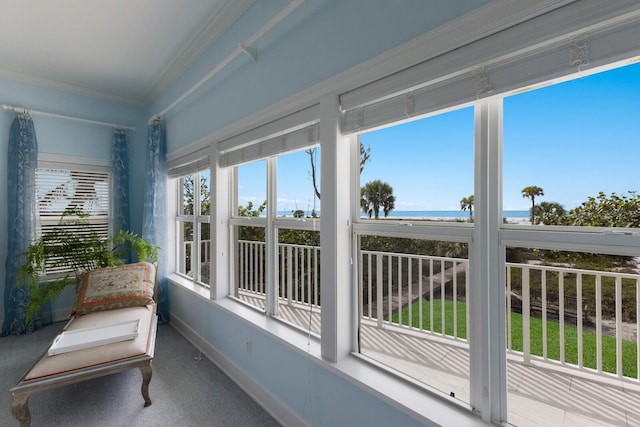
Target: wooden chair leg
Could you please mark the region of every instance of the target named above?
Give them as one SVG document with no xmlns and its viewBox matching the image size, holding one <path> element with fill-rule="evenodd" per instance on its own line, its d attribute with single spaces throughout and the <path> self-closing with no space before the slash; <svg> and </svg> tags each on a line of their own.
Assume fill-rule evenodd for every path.
<svg viewBox="0 0 640 427">
<path fill-rule="evenodd" d="M 20 423 L 20 427 L 29 427 L 31 418 L 30 409 L 29 411 L 28 403 L 30 395 L 28 394 L 19 394 L 14 396 L 11 405 L 11 411 L 14 416 Z"/>
<path fill-rule="evenodd" d="M 149 393 L 149 384 L 151 380 L 152 374 L 152 368 L 150 360 L 149 365 L 145 366 L 139 368 L 142 374 L 143 380 L 141 389 L 142 395 L 145 401 L 144 407 L 149 407 L 152 403 Z"/>
</svg>

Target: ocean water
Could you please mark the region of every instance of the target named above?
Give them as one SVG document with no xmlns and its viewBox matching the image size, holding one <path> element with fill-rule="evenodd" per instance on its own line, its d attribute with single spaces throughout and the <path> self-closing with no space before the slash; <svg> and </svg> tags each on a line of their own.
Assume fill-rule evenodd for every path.
<svg viewBox="0 0 640 427">
<path fill-rule="evenodd" d="M 389 218 L 447 218 L 456 219 L 454 218 L 469 219 L 469 211 L 445 210 L 435 210 L 413 211 L 394 211 L 390 211 Z M 506 210 L 502 212 L 504 218 L 528 218 L 530 214 L 528 210 Z M 292 212 L 288 211 L 281 211 L 277 213 L 280 216 L 292 216 Z M 310 212 L 305 212 L 305 215 L 310 215 Z"/>
<path fill-rule="evenodd" d="M 397 218 L 461 218 L 465 219 L 469 218 L 469 211 L 443 210 L 428 210 L 426 211 L 391 211 L 388 217 Z M 503 213 L 503 217 L 508 218 L 529 218 L 529 210 L 505 210 Z"/>
</svg>

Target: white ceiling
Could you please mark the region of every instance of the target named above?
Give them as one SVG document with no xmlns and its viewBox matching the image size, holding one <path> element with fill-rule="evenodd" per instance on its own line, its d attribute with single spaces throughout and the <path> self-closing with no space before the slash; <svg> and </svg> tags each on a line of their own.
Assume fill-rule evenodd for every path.
<svg viewBox="0 0 640 427">
<path fill-rule="evenodd" d="M 140 105 L 148 105 L 208 47 L 252 4 L 254 0 L 30 0 L 2 0 L 0 11 L 0 77 L 29 82 Z"/>
</svg>

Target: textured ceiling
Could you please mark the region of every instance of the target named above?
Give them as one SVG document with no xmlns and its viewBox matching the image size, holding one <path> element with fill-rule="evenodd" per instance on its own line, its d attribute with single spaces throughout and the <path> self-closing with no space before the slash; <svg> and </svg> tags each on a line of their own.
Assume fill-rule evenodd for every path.
<svg viewBox="0 0 640 427">
<path fill-rule="evenodd" d="M 0 17 L 0 77 L 29 82 L 140 105 L 148 104 L 208 47 L 252 4 L 254 0 L 48 0 L 32 0 L 26 1 L 8 0 L 2 2 Z"/>
</svg>

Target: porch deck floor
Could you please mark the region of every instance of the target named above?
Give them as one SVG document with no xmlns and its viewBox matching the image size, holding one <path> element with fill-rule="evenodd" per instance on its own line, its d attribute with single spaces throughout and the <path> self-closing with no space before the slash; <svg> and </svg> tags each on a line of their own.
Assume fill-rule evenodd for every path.
<svg viewBox="0 0 640 427">
<path fill-rule="evenodd" d="M 608 377 L 587 374 L 552 363 L 540 362 L 525 366 L 517 357 L 507 354 L 507 378 L 508 420 L 510 424 L 523 427 L 534 426 L 640 426 L 640 385 Z M 408 333 L 390 326 L 379 328 L 374 323 L 363 321 L 361 331 L 361 354 L 441 391 L 447 394 L 454 393 L 455 397 L 469 403 L 469 352 L 465 342 L 433 337 L 426 334 Z M 294 305 L 280 304 L 279 317 L 285 321 L 306 329 L 311 325 L 312 332 L 320 333 L 320 313 Z M 252 305 L 261 306 L 264 302 L 255 297 L 244 295 L 242 299 Z"/>
</svg>

